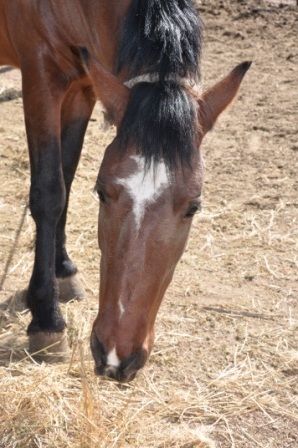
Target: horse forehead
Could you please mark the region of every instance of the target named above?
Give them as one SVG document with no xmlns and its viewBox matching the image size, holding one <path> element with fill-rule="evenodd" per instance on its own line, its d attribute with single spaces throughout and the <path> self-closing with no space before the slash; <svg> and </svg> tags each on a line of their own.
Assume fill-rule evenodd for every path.
<svg viewBox="0 0 298 448">
<path fill-rule="evenodd" d="M 163 192 L 170 184 L 170 179 L 169 174 L 164 162 L 162 160 L 156 164 L 151 163 L 150 167 L 146 167 L 145 160 L 142 156 L 137 155 L 130 158 L 134 160 L 136 166 L 135 170 L 125 178 L 118 178 L 116 182 L 124 187 L 133 201 L 133 211 L 137 227 L 138 229 L 140 227 L 141 221 L 145 213 L 145 208 L 147 204 L 154 202 L 160 197 Z"/>
<path fill-rule="evenodd" d="M 135 170 L 125 178 L 118 178 L 116 182 L 120 184 L 125 188 L 126 188 L 133 200 L 137 202 L 150 201 L 154 198 L 156 198 L 170 185 L 170 180 L 168 172 L 164 162 L 161 161 L 156 164 L 151 163 L 150 167 L 146 167 L 145 161 L 144 157 L 137 155 L 130 157 L 136 164 Z"/>
</svg>

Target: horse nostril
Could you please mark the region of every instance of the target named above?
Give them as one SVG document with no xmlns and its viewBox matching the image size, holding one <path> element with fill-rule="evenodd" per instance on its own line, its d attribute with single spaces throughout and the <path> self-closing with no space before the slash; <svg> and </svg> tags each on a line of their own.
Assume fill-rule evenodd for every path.
<svg viewBox="0 0 298 448">
<path fill-rule="evenodd" d="M 92 354 L 95 361 L 96 367 L 95 369 L 97 374 L 98 374 L 102 375 L 104 372 L 104 368 L 106 364 L 107 356 L 106 357 L 106 352 L 103 345 L 99 340 L 96 335 L 95 331 L 93 329 L 91 336 L 90 345 Z"/>
<path fill-rule="evenodd" d="M 118 381 L 124 383 L 124 382 L 127 383 L 132 381 L 135 379 L 137 372 L 137 370 L 135 369 L 131 370 L 122 371 L 118 372 Z"/>
<path fill-rule="evenodd" d="M 118 380 L 122 382 L 127 382 L 131 381 L 135 378 L 137 371 L 143 367 L 145 363 L 147 358 L 147 354 L 145 350 L 142 349 L 134 353 L 134 354 L 127 358 L 121 363 L 120 368 L 118 372 Z"/>
</svg>

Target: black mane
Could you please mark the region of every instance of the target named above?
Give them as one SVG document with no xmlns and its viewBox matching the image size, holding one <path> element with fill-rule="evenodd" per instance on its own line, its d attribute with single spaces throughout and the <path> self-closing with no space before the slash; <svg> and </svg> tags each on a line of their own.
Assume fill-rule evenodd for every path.
<svg viewBox="0 0 298 448">
<path fill-rule="evenodd" d="M 131 77 L 144 73 L 158 73 L 161 79 L 165 79 L 168 75 L 182 77 L 199 77 L 199 62 L 201 50 L 202 35 L 202 25 L 192 0 L 133 0 L 128 12 L 124 25 L 118 57 L 118 71 L 124 67 L 128 70 Z"/>
<path fill-rule="evenodd" d="M 124 25 L 118 58 L 118 70 L 125 68 L 131 78 L 146 73 L 153 73 L 157 78 L 156 82 L 143 82 L 136 85 L 132 90 L 130 101 L 119 131 L 119 137 L 123 148 L 127 146 L 129 142 L 137 147 L 138 152 L 144 156 L 148 167 L 152 161 L 156 163 L 163 158 L 168 168 L 172 169 L 176 166 L 177 162 L 190 164 L 192 155 L 194 151 L 195 134 L 197 127 L 195 104 L 185 89 L 179 82 L 180 78 L 190 78 L 198 81 L 200 73 L 199 69 L 201 49 L 201 22 L 192 0 L 132 0 Z"/>
</svg>

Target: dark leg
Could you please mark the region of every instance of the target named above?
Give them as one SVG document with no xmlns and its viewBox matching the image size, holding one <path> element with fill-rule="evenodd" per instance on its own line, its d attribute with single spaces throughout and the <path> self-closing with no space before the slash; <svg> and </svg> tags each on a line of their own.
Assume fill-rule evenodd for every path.
<svg viewBox="0 0 298 448">
<path fill-rule="evenodd" d="M 62 163 L 66 193 L 66 201 L 64 209 L 57 225 L 56 234 L 56 275 L 58 279 L 60 294 L 60 301 L 66 301 L 75 298 L 82 299 L 85 294 L 76 277 L 77 269 L 69 257 L 65 246 L 66 244 L 65 228 L 67 216 L 67 211 L 71 186 L 79 160 L 87 127 L 95 102 L 92 90 L 88 88 L 82 89 L 80 86 L 70 91 L 64 101 L 62 111 Z"/>
<path fill-rule="evenodd" d="M 66 196 L 62 169 L 60 135 L 61 107 L 64 94 L 63 84 L 58 85 L 52 81 L 46 71 L 30 65 L 28 72 L 23 68 L 23 95 L 26 127 L 29 147 L 31 170 L 30 208 L 33 218 L 36 224 L 36 243 L 34 267 L 28 290 L 27 299 L 28 305 L 32 314 L 32 320 L 28 328 L 28 332 L 31 351 L 35 352 L 49 345 L 56 344 L 56 347 L 50 350 L 54 352 L 65 348 L 64 331 L 66 325 L 59 308 L 58 299 L 58 290 L 55 272 L 55 247 L 56 227 L 65 206 Z M 35 79 L 31 80 L 33 72 Z"/>
</svg>

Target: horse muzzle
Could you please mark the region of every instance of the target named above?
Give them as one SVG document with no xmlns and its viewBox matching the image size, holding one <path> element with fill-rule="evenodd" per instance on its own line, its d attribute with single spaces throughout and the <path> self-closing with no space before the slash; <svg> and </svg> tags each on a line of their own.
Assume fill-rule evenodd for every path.
<svg viewBox="0 0 298 448">
<path fill-rule="evenodd" d="M 111 364 L 108 353 L 102 342 L 98 338 L 93 329 L 91 336 L 91 340 L 90 344 L 93 357 L 95 361 L 95 368 L 94 370 L 96 375 L 103 376 L 117 381 L 123 383 L 132 381 L 136 376 L 137 372 L 144 366 L 148 357 L 147 351 L 142 348 L 136 351 L 127 357 L 121 360 L 119 358 L 119 363 L 115 363 Z"/>
</svg>

